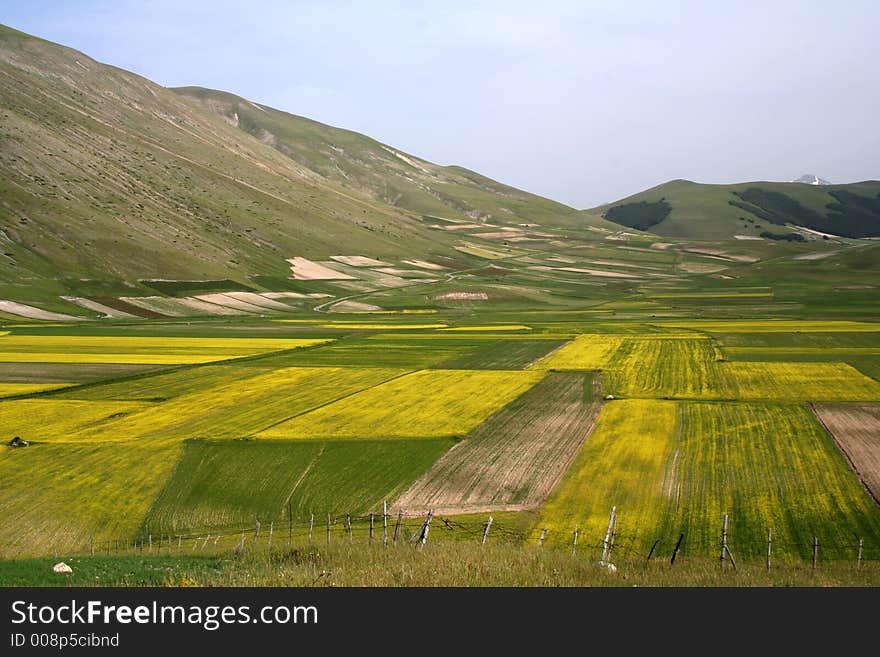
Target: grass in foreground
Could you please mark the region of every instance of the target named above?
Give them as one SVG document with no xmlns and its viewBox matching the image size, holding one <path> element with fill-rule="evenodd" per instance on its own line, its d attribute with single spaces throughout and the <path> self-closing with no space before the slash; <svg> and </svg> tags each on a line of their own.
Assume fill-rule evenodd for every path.
<svg viewBox="0 0 880 657">
<path fill-rule="evenodd" d="M 617 573 L 610 573 L 589 556 L 562 550 L 542 550 L 505 545 L 430 542 L 422 551 L 408 545 L 384 547 L 359 543 L 328 546 L 302 546 L 274 551 L 224 557 L 160 556 L 78 557 L 64 561 L 74 569 L 71 576 L 52 573 L 52 565 L 61 559 L 46 558 L 0 562 L 0 586 L 283 586 L 306 587 L 366 586 L 418 587 L 425 586 L 604 586 L 772 587 L 779 586 L 880 586 L 880 562 L 865 562 L 857 572 L 854 562 L 822 562 L 814 572 L 809 563 L 778 564 L 768 572 L 763 561 L 740 562 L 737 569 L 721 569 L 715 559 L 680 558 L 671 566 L 667 555 L 647 563 L 643 558 L 616 560 Z"/>
</svg>

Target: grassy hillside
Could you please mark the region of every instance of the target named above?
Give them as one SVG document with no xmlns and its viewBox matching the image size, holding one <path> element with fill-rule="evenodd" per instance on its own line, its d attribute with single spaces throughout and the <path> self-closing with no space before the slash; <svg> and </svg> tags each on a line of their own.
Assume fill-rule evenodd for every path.
<svg viewBox="0 0 880 657">
<path fill-rule="evenodd" d="M 288 257 L 324 258 L 338 253 L 358 253 L 377 258 L 452 255 L 453 234 L 434 228 L 421 214 L 519 222 L 563 218 L 580 222 L 572 208 L 507 187 L 460 168 L 440 167 L 394 151 L 366 137 L 239 101 L 234 111 L 235 121 L 193 101 L 199 93 L 177 94 L 139 76 L 99 63 L 80 52 L 0 26 L 0 117 L 0 215 L 2 250 L 0 254 L 0 297 L 59 302 L 59 295 L 108 296 L 154 293 L 137 282 L 142 279 L 220 280 L 226 289 L 247 288 L 252 276 L 281 280 L 289 277 Z M 201 96 L 212 110 L 227 95 L 205 91 Z M 14 282 L 30 279 L 28 294 L 16 294 Z"/>
<path fill-rule="evenodd" d="M 180 87 L 173 90 L 224 118 L 229 124 L 239 128 L 283 153 L 304 167 L 347 188 L 362 192 L 384 203 L 417 213 L 470 220 L 489 220 L 514 223 L 523 222 L 576 224 L 581 223 L 573 209 L 560 203 L 518 190 L 457 166 L 440 166 L 380 143 L 362 134 L 333 127 L 263 105 L 259 105 L 230 93 L 196 87 Z"/>
<path fill-rule="evenodd" d="M 815 186 L 797 183 L 752 182 L 727 185 L 702 184 L 684 180 L 674 180 L 591 211 L 619 224 L 665 236 L 698 239 L 721 239 L 739 235 L 758 237 L 770 233 L 778 239 L 798 233 L 791 226 L 799 226 L 844 237 L 856 238 L 880 236 L 880 181 L 871 181 L 842 185 Z"/>
</svg>

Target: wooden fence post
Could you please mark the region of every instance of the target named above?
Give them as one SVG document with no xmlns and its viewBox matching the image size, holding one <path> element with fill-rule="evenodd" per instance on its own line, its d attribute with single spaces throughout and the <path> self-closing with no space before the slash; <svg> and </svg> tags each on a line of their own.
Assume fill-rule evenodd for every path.
<svg viewBox="0 0 880 657">
<path fill-rule="evenodd" d="M 257 519 L 255 523 L 255 529 L 254 533 L 253 542 L 255 546 L 258 542 L 260 531 L 261 525 L 258 519 Z"/>
<path fill-rule="evenodd" d="M 605 535 L 603 541 L 603 547 L 601 561 L 605 562 L 607 559 L 609 547 L 609 542 L 615 518 L 616 510 L 616 506 L 612 506 L 611 512 Z"/>
<path fill-rule="evenodd" d="M 818 537 L 814 536 L 813 546 L 812 561 L 812 569 L 816 571 L 817 565 L 819 544 Z"/>
<path fill-rule="evenodd" d="M 312 542 L 313 531 L 314 523 L 314 513 L 311 513 L 310 518 L 309 530 L 308 535 L 308 541 L 310 545 Z"/>
<path fill-rule="evenodd" d="M 427 514 L 424 522 L 420 539 L 420 548 L 426 544 L 430 527 L 431 521 L 433 517 L 433 510 L 429 510 Z"/>
<path fill-rule="evenodd" d="M 351 520 L 351 515 L 349 512 L 346 516 L 347 534 L 348 532 L 349 541 L 352 542 L 353 540 L 353 534 Z"/>
<path fill-rule="evenodd" d="M 274 525 L 274 521 L 270 521 L 270 527 L 268 539 L 268 549 L 271 550 L 273 534 Z"/>
<path fill-rule="evenodd" d="M 724 566 L 725 554 L 727 551 L 727 542 L 728 520 L 728 514 L 724 515 L 722 530 L 721 543 L 720 564 L 723 569 Z"/>
<path fill-rule="evenodd" d="M 540 549 L 543 545 L 547 532 L 547 527 L 543 527 L 542 530 L 538 540 L 538 546 Z"/>
<path fill-rule="evenodd" d="M 771 570 L 771 563 L 772 541 L 772 528 L 768 528 L 767 544 L 766 563 L 766 568 L 768 572 Z"/>
<path fill-rule="evenodd" d="M 387 547 L 388 539 L 388 521 L 387 506 L 387 501 L 383 500 L 383 546 Z"/>
<path fill-rule="evenodd" d="M 369 517 L 369 539 L 372 543 L 374 536 L 374 512 L 370 512 Z"/>
<path fill-rule="evenodd" d="M 856 570 L 859 571 L 861 567 L 863 551 L 863 539 L 860 538 L 859 540 L 857 558 L 857 565 Z"/>
<path fill-rule="evenodd" d="M 91 537 L 90 546 L 90 556 L 94 557 L 94 536 Z"/>
<path fill-rule="evenodd" d="M 398 541 L 402 524 L 403 514 L 404 516 L 404 510 L 400 508 L 398 515 L 397 520 L 394 531 L 393 540 L 394 545 L 396 545 Z"/>
<path fill-rule="evenodd" d="M 685 535 L 682 532 L 676 544 L 670 561 L 670 565 L 674 565 L 677 555 L 678 554 Z"/>
<path fill-rule="evenodd" d="M 330 545 L 331 539 L 331 514 L 327 513 L 326 541 L 327 545 Z"/>
<path fill-rule="evenodd" d="M 660 539 L 656 539 L 652 545 L 648 555 L 647 556 L 645 566 L 649 562 L 652 557 L 654 553 L 656 548 L 660 541 Z"/>
<path fill-rule="evenodd" d="M 149 553 L 152 553 L 152 535 L 150 534 L 148 535 L 149 547 Z"/>
<path fill-rule="evenodd" d="M 579 533 L 579 528 L 580 527 L 576 526 L 573 536 L 572 552 L 572 556 L 575 556 L 578 541 Z"/>
<path fill-rule="evenodd" d="M 200 549 L 203 552 L 212 534 L 208 533 L 204 540 Z"/>
<path fill-rule="evenodd" d="M 493 517 L 490 515 L 488 518 L 482 537 L 481 541 L 481 545 L 485 545 L 489 532 L 489 531 L 493 522 Z"/>
</svg>

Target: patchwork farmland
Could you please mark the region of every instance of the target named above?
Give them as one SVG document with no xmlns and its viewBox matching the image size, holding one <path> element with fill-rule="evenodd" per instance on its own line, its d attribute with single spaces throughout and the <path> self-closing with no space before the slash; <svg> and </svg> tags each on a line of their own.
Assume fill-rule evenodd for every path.
<svg viewBox="0 0 880 657">
<path fill-rule="evenodd" d="M 187 283 L 179 292 L 228 309 L 205 319 L 168 316 L 171 307 L 156 300 L 127 299 L 164 316 L 91 321 L 5 320 L 0 337 L 0 422 L 8 442 L 17 437 L 27 447 L 4 447 L 0 459 L 0 557 L 6 559 L 107 550 L 171 550 L 172 544 L 224 556 L 268 530 L 288 541 L 369 540 L 371 522 L 409 541 L 421 533 L 428 511 L 436 518 L 431 541 L 452 545 L 481 539 L 526 550 L 536 545 L 601 559 L 612 506 L 617 514 L 609 536 L 617 563 L 676 551 L 683 562 L 717 558 L 722 518 L 729 517 L 727 543 L 738 561 L 762 561 L 772 532 L 774 564 L 811 563 L 816 543 L 826 563 L 855 558 L 880 561 L 880 510 L 876 501 L 880 387 L 880 323 L 861 319 L 659 317 L 693 312 L 690 302 L 778 303 L 778 297 L 750 287 L 729 291 L 662 292 L 643 281 L 621 299 L 622 278 L 589 291 L 594 305 L 571 307 L 573 268 L 528 269 L 535 256 L 513 255 L 503 285 L 492 268 L 458 300 L 454 285 L 413 277 L 399 289 L 386 287 L 397 274 L 367 258 L 331 258 L 312 269 L 297 261 L 300 288 L 289 297 Z M 351 305 L 334 310 L 322 286 L 368 282 L 372 290 L 352 289 Z M 292 299 L 312 310 L 269 307 Z M 267 317 L 245 310 L 243 304 L 262 307 Z M 562 304 L 543 308 L 538 298 Z"/>
</svg>

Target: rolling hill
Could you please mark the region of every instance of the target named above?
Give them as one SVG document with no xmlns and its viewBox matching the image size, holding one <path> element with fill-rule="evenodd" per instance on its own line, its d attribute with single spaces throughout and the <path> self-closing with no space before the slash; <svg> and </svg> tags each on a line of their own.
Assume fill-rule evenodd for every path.
<svg viewBox="0 0 880 657">
<path fill-rule="evenodd" d="M 752 182 L 727 185 L 702 184 L 684 180 L 674 180 L 590 211 L 622 225 L 669 237 L 696 239 L 729 239 L 736 235 L 756 237 L 768 232 L 778 239 L 802 233 L 798 227 L 843 237 L 859 238 L 880 236 L 880 180 L 841 185 L 814 185 L 798 183 Z"/>
<path fill-rule="evenodd" d="M 181 87 L 172 90 L 224 118 L 227 122 L 276 149 L 309 170 L 348 189 L 355 190 L 383 203 L 416 213 L 474 220 L 491 220 L 497 222 L 533 222 L 546 225 L 579 223 L 577 215 L 572 209 L 557 202 L 518 190 L 458 166 L 440 166 L 390 147 L 362 134 L 333 127 L 247 100 L 230 93 L 196 87 Z"/>
<path fill-rule="evenodd" d="M 573 208 L 499 184 L 462 168 L 437 166 L 360 135 L 253 104 L 229 94 L 190 88 L 172 91 L 132 73 L 96 61 L 79 52 L 0 25 L 0 243 L 0 297 L 17 298 L 13 288 L 22 281 L 52 294 L 126 294 L 138 289 L 141 279 L 224 280 L 246 284 L 254 276 L 289 278 L 291 257 L 323 258 L 340 253 L 361 253 L 376 258 L 454 255 L 455 236 L 433 228 L 424 215 L 433 214 L 457 222 L 583 222 Z"/>
</svg>

